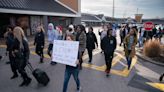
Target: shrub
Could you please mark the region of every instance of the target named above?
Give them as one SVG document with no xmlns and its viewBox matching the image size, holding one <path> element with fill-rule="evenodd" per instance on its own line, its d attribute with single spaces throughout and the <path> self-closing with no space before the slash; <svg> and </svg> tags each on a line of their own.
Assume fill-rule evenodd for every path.
<svg viewBox="0 0 164 92">
<path fill-rule="evenodd" d="M 145 55 L 149 57 L 156 57 L 160 56 L 160 55 L 162 52 L 162 48 L 159 41 L 157 40 L 147 40 L 149 41 L 145 42 L 143 50 L 144 54 Z"/>
</svg>

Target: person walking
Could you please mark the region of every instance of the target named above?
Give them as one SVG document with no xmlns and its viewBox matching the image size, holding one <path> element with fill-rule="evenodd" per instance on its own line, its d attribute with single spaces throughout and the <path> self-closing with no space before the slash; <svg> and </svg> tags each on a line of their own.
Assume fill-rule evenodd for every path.
<svg viewBox="0 0 164 92">
<path fill-rule="evenodd" d="M 105 70 L 106 73 L 107 78 L 108 77 L 110 73 L 111 67 L 112 62 L 114 53 L 115 50 L 117 45 L 116 39 L 113 35 L 112 37 L 112 29 L 109 29 L 107 32 L 107 36 L 104 37 L 102 41 L 104 47 L 102 48 L 104 48 L 104 52 L 106 65 L 106 72 Z"/>
<path fill-rule="evenodd" d="M 95 42 L 97 47 L 98 47 L 98 44 L 96 36 L 94 32 L 93 33 L 93 28 L 91 27 L 89 27 L 88 32 L 86 35 L 87 39 L 86 46 L 88 53 L 89 57 L 89 61 L 87 62 L 91 63 L 92 62 L 92 58 L 93 54 L 92 53 L 95 48 Z"/>
<path fill-rule="evenodd" d="M 108 29 L 107 25 L 104 25 L 103 28 L 104 29 L 100 32 L 99 30 L 100 39 L 101 41 L 100 43 L 101 47 L 101 51 L 102 49 L 101 53 L 105 51 L 104 50 L 102 42 L 103 38 L 107 35 L 107 31 Z"/>
<path fill-rule="evenodd" d="M 63 92 L 67 92 L 67 88 L 69 80 L 72 74 L 73 76 L 77 86 L 77 92 L 80 92 L 81 90 L 79 76 L 79 67 L 78 69 L 79 65 L 79 56 L 78 56 L 77 60 L 76 64 L 77 62 L 77 66 L 75 67 L 67 65 L 66 65 L 64 78 L 63 91 Z M 71 34 L 70 34 L 66 36 L 66 40 L 71 41 L 75 41 L 75 37 Z"/>
<path fill-rule="evenodd" d="M 30 84 L 31 80 L 30 76 L 29 78 L 25 70 L 25 68 L 28 62 L 29 58 L 30 50 L 29 51 L 29 46 L 27 40 L 25 36 L 22 28 L 17 26 L 18 27 L 15 27 L 13 31 L 14 37 L 14 41 L 12 49 L 12 53 L 15 59 L 15 64 L 17 65 L 19 73 L 20 73 L 23 79 L 23 82 L 19 85 L 20 87 L 23 86 L 28 86 Z"/>
<path fill-rule="evenodd" d="M 14 36 L 13 31 L 11 26 L 9 26 L 8 28 L 7 26 L 7 31 L 4 35 L 5 39 L 6 37 L 7 52 L 9 52 L 9 60 L 11 69 L 13 73 L 13 77 L 12 75 L 11 79 L 17 78 L 15 77 L 18 77 L 17 68 L 15 64 L 15 60 L 13 55 L 12 52 L 12 48 L 14 40 Z"/>
<path fill-rule="evenodd" d="M 81 71 L 82 69 L 82 65 L 83 61 L 82 56 L 83 58 L 83 54 L 86 48 L 86 38 L 85 27 L 82 25 L 78 25 L 76 29 L 76 33 L 77 31 L 76 36 L 76 41 L 79 41 L 79 50 L 80 56 L 79 60 L 80 64 L 79 67 Z"/>
<path fill-rule="evenodd" d="M 120 39 L 121 43 L 120 41 L 120 46 L 122 46 L 123 40 L 124 39 L 123 34 L 124 30 L 124 26 L 123 25 L 120 29 Z"/>
<path fill-rule="evenodd" d="M 45 43 L 45 39 L 44 30 L 42 26 L 38 26 L 36 30 L 37 32 L 35 36 L 34 43 L 34 44 L 36 47 L 35 52 L 38 53 L 36 54 L 40 56 L 40 63 L 43 63 L 44 56 L 43 51 Z"/>
<path fill-rule="evenodd" d="M 125 54 L 127 61 L 128 67 L 128 71 L 130 69 L 131 65 L 132 59 L 135 55 L 135 47 L 137 43 L 137 36 L 135 28 L 131 28 L 129 34 L 125 37 L 124 41 L 125 47 Z"/>
<path fill-rule="evenodd" d="M 62 37 L 59 36 L 61 36 L 58 31 L 54 29 L 54 25 L 51 23 L 49 23 L 48 28 L 48 32 L 47 32 L 49 44 L 47 54 L 48 52 L 48 54 L 51 58 L 51 53 L 53 48 L 53 44 L 54 40 L 58 40 Z M 51 61 L 50 65 L 51 64 L 52 65 L 56 65 L 57 63 L 55 61 Z"/>
</svg>

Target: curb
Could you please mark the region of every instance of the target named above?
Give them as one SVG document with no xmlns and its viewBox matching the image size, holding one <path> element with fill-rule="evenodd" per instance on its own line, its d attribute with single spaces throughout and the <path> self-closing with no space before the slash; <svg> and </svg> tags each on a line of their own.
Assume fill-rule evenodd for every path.
<svg viewBox="0 0 164 92">
<path fill-rule="evenodd" d="M 157 62 L 153 60 L 148 57 L 141 54 L 137 52 L 136 55 L 137 56 L 142 59 L 149 62 L 160 66 L 164 66 L 164 64 L 159 62 Z"/>
</svg>

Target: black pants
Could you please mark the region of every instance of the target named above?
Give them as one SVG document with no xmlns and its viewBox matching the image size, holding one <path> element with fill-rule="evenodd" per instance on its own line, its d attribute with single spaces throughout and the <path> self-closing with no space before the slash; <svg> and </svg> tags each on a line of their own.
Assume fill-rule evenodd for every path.
<svg viewBox="0 0 164 92">
<path fill-rule="evenodd" d="M 45 57 L 43 55 L 43 49 L 42 45 L 38 44 L 36 46 L 36 51 L 35 51 L 41 58 Z"/>
<path fill-rule="evenodd" d="M 120 36 L 121 43 L 119 44 L 122 45 L 124 38 L 123 36 Z"/>
<path fill-rule="evenodd" d="M 132 50 L 128 50 L 128 57 L 126 57 L 128 66 L 128 68 L 129 70 L 131 66 L 132 58 L 130 56 Z"/>
<path fill-rule="evenodd" d="M 26 59 L 29 57 L 26 57 L 20 54 L 19 54 L 15 57 L 15 61 L 17 65 L 19 73 L 20 73 L 23 79 L 23 81 L 25 81 L 29 80 L 29 78 L 25 70 L 25 68 L 27 64 L 28 60 Z"/>
<path fill-rule="evenodd" d="M 80 54 L 79 63 L 79 65 L 80 63 L 79 68 L 82 69 L 82 65 L 83 61 L 82 56 L 83 58 L 84 51 L 78 53 Z"/>
<path fill-rule="evenodd" d="M 93 49 L 87 49 L 88 51 L 89 58 L 89 62 L 93 61 L 92 60 L 93 53 L 92 55 L 92 53 Z"/>
<path fill-rule="evenodd" d="M 51 52 L 53 48 L 53 44 L 50 43 L 48 47 L 48 51 L 47 52 L 50 57 L 51 57 Z"/>
<path fill-rule="evenodd" d="M 110 71 L 111 69 L 112 61 L 113 57 L 113 53 L 104 53 L 105 57 L 106 65 L 106 71 Z"/>
<path fill-rule="evenodd" d="M 17 75 L 17 70 L 18 70 L 15 59 L 12 54 L 12 51 L 9 51 L 9 57 L 11 69 L 14 75 Z"/>
</svg>

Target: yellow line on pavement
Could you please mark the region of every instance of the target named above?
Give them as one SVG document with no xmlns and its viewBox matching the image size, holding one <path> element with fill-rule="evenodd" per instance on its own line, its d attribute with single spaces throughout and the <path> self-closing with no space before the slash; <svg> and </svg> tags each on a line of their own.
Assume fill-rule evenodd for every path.
<svg viewBox="0 0 164 92">
<path fill-rule="evenodd" d="M 147 82 L 145 83 L 151 86 L 164 92 L 164 83 L 155 83 Z"/>
<path fill-rule="evenodd" d="M 114 57 L 114 59 L 112 61 L 112 67 L 116 65 L 121 59 L 121 57 L 119 56 L 118 56 Z M 102 65 L 104 66 L 100 66 L 101 68 L 106 69 L 106 65 Z"/>
</svg>

